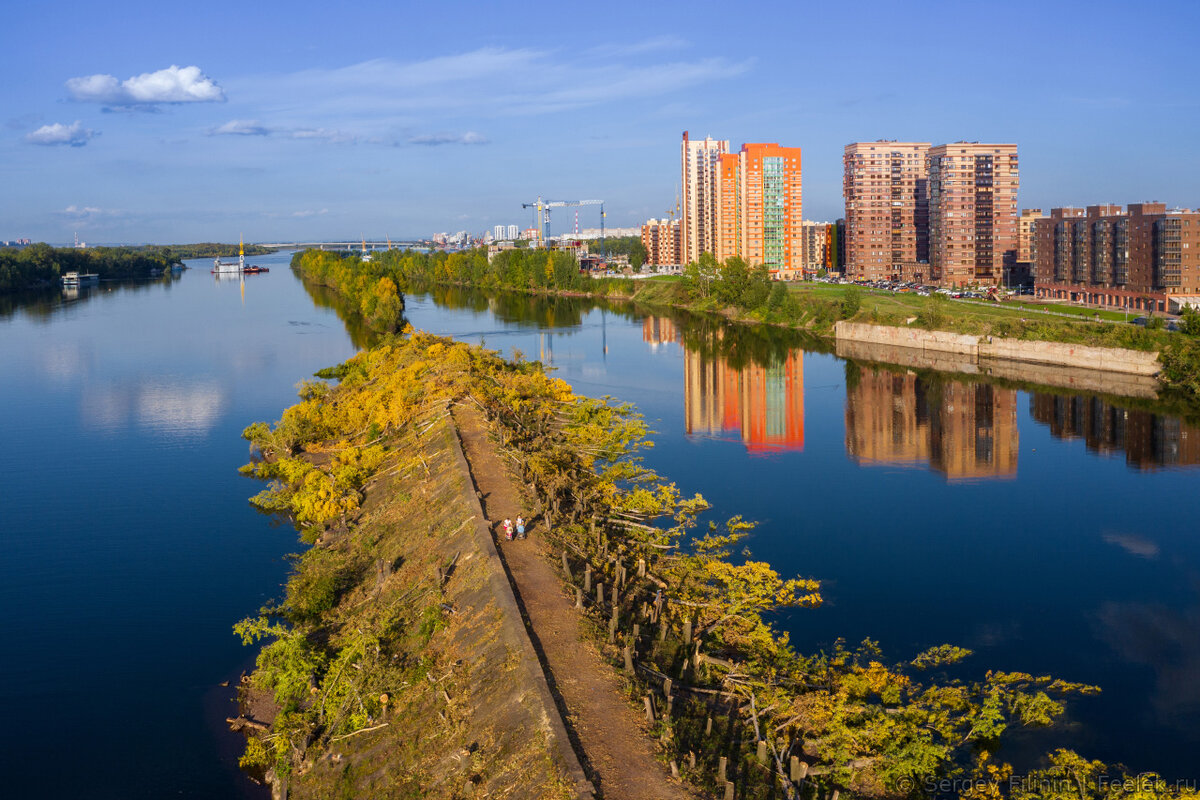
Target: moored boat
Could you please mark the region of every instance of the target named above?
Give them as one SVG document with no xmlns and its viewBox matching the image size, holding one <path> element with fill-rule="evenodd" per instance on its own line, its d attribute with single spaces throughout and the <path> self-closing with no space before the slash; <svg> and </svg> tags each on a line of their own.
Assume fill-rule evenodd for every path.
<svg viewBox="0 0 1200 800">
<path fill-rule="evenodd" d="M 240 237 L 239 242 L 238 262 L 225 262 L 221 261 L 219 256 L 215 258 L 211 272 L 215 274 L 237 274 L 244 273 L 246 269 L 244 254 L 244 244 Z"/>
<path fill-rule="evenodd" d="M 99 282 L 99 275 L 92 273 L 80 273 L 76 271 L 71 271 L 64 274 L 61 279 L 63 287 L 77 287 L 85 285 L 91 285 Z"/>
</svg>

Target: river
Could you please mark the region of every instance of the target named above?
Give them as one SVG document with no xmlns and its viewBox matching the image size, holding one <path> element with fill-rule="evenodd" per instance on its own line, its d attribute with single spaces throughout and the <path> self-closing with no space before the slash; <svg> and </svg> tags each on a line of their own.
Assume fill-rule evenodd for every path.
<svg viewBox="0 0 1200 800">
<path fill-rule="evenodd" d="M 872 638 L 895 660 L 944 641 L 975 649 L 963 671 L 1019 670 L 1101 685 L 1102 695 L 1072 702 L 1066 726 L 1052 735 L 1017 736 L 1012 756 L 1063 742 L 1089 756 L 1194 779 L 1200 735 L 1190 723 L 1200 711 L 1200 550 L 1192 523 L 1200 511 L 1200 429 L 1147 403 L 1002 385 L 841 361 L 818 344 L 779 330 L 737 329 L 684 315 L 652 316 L 577 300 L 548 300 L 441 290 L 407 297 L 407 318 L 417 327 L 545 361 L 580 393 L 634 402 L 656 434 L 645 461 L 688 493 L 702 492 L 720 515 L 741 514 L 761 522 L 747 546 L 782 572 L 822 579 L 825 606 L 779 617 L 802 652 Z M 149 797 L 259 797 L 235 767 L 239 741 L 223 730 L 234 682 L 251 661 L 230 627 L 279 593 L 296 533 L 254 512 L 245 500 L 261 487 L 235 473 L 248 451 L 238 434 L 249 421 L 274 420 L 293 399 L 295 382 L 347 357 L 370 338 L 327 292 L 305 290 L 279 255 L 250 259 L 272 272 L 217 282 L 200 260 L 176 281 L 96 287 L 71 300 L 56 292 L 8 299 L 0 309 L 0 411 L 7 423 L 0 463 L 7 541 L 0 567 L 6 657 L 0 661 L 0 688 L 8 715 L 0 746 L 15 766 L 7 777 L 12 796 Z"/>
</svg>

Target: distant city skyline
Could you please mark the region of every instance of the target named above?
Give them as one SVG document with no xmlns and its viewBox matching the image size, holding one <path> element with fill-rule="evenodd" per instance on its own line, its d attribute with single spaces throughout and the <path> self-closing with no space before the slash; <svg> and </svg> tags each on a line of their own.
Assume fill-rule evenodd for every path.
<svg viewBox="0 0 1200 800">
<path fill-rule="evenodd" d="M 7 10 L 6 30 L 38 33 L 12 37 L 0 53 L 8 94 L 0 137 L 0 239 L 107 242 L 231 240 L 243 232 L 249 241 L 341 238 L 356 234 L 403 239 L 449 230 L 491 231 L 495 225 L 528 224 L 519 204 L 535 198 L 603 198 L 612 227 L 630 227 L 667 214 L 679 189 L 679 133 L 742 142 L 780 142 L 803 150 L 805 219 L 842 218 L 842 154 L 847 143 L 876 140 L 1015 142 L 1021 150 L 1021 208 L 1160 201 L 1169 206 L 1200 206 L 1200 156 L 1190 144 L 1200 109 L 1185 80 L 1193 61 L 1189 35 L 1200 13 L 1191 3 L 1170 2 L 1132 19 L 1118 3 L 1007 4 L 1002 27 L 990 7 L 934 2 L 908 8 L 868 1 L 847 14 L 834 7 L 770 6 L 771 26 L 761 26 L 763 13 L 700 3 L 686 17 L 673 8 L 630 3 L 530 15 L 528 5 L 349 7 L 331 24 L 326 9 L 311 3 L 236 5 L 218 0 L 202 10 L 147 4 L 63 9 L 30 3 Z M 900 41 L 921 60 L 896 61 Z"/>
</svg>

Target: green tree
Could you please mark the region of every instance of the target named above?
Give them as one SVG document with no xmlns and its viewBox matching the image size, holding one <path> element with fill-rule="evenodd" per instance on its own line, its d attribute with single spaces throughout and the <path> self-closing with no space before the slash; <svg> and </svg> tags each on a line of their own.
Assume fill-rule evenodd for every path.
<svg viewBox="0 0 1200 800">
<path fill-rule="evenodd" d="M 862 306 L 863 293 L 859 287 L 851 285 L 847 288 L 843 295 L 840 307 L 840 313 L 841 319 L 849 320 L 858 314 Z"/>
</svg>

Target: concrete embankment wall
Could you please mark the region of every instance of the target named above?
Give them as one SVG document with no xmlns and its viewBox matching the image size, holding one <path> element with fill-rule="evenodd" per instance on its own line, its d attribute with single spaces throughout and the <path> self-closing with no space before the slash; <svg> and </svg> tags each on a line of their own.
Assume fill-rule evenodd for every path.
<svg viewBox="0 0 1200 800">
<path fill-rule="evenodd" d="M 1158 353 L 1057 343 L 995 338 L 919 329 L 842 322 L 835 325 L 836 353 L 841 357 L 880 362 L 913 368 L 1001 378 L 1081 391 L 1147 398 L 1157 398 L 1159 384 L 1156 377 L 1159 371 Z"/>
</svg>

